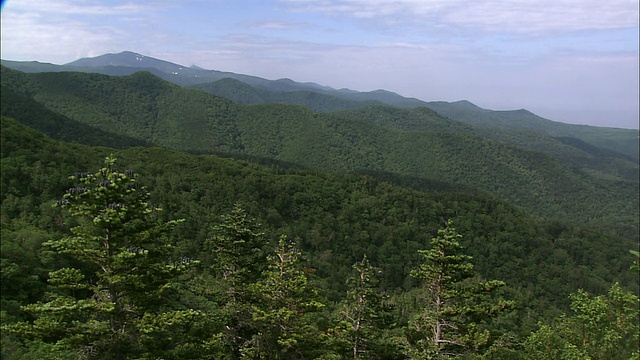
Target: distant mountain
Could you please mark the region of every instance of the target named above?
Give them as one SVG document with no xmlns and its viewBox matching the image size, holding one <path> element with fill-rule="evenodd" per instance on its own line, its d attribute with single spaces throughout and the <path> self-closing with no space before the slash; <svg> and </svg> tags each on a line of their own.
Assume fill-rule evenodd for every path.
<svg viewBox="0 0 640 360">
<path fill-rule="evenodd" d="M 26 72 L 72 71 L 87 72 L 95 72 L 113 76 L 130 75 L 138 71 L 148 71 L 163 79 L 181 86 L 209 83 L 228 78 L 240 81 L 259 89 L 276 92 L 307 91 L 330 95 L 347 100 L 368 102 L 375 101 L 390 105 L 401 107 L 418 107 L 428 105 L 424 101 L 403 97 L 395 93 L 383 90 L 378 90 L 370 92 L 359 92 L 348 89 L 337 90 L 330 87 L 308 82 L 304 83 L 296 82 L 290 79 L 269 80 L 253 76 L 213 70 L 206 70 L 197 66 L 188 67 L 142 55 L 131 51 L 125 51 L 117 54 L 107 54 L 95 57 L 81 59 L 62 65 L 57 65 L 34 62 L 25 62 L 2 60 L 2 65 L 14 69 Z M 369 105 L 365 102 L 363 106 Z"/>
<path fill-rule="evenodd" d="M 299 83 L 289 79 L 269 80 L 253 76 L 205 69 L 195 66 L 188 67 L 129 51 L 80 59 L 64 65 L 57 65 L 34 62 L 21 62 L 2 60 L 3 66 L 26 72 L 74 71 L 99 73 L 118 76 L 129 75 L 139 71 L 147 71 L 165 80 L 181 86 L 192 86 L 217 95 L 229 98 L 244 104 L 269 102 L 301 105 L 319 111 L 330 111 L 347 109 L 379 103 L 405 108 L 428 107 L 450 118 L 489 129 L 487 133 L 492 133 L 496 129 L 520 131 L 536 131 L 551 136 L 576 138 L 595 146 L 612 150 L 636 159 L 640 159 L 640 148 L 637 130 L 618 129 L 566 124 L 545 119 L 523 109 L 511 111 L 494 111 L 481 108 L 465 100 L 456 102 L 427 102 L 413 98 L 407 98 L 392 92 L 381 90 L 366 92 L 359 92 L 348 89 L 337 89 L 312 83 Z M 234 90 L 227 87 L 239 87 L 228 82 L 215 85 L 206 85 L 226 78 L 235 79 L 258 89 L 274 92 L 288 92 L 303 91 L 329 95 L 333 98 L 308 94 L 267 94 L 263 92 L 259 94 L 247 88 Z M 337 101 L 336 98 L 349 101 L 345 102 Z M 228 89 L 221 89 L 222 85 Z"/>
<path fill-rule="evenodd" d="M 127 51 L 116 54 L 107 54 L 95 57 L 81 59 L 65 64 L 65 66 L 78 67 L 97 67 L 118 66 L 138 68 L 154 68 L 167 73 L 172 73 L 185 70 L 189 68 L 169 62 L 149 57 L 136 53 Z"/>
<path fill-rule="evenodd" d="M 481 108 L 467 101 L 458 102 L 429 102 L 427 106 L 445 116 L 481 127 L 491 129 L 500 128 L 498 129 L 535 131 L 555 137 L 569 137 L 578 139 L 595 146 L 615 151 L 635 159 L 640 159 L 638 131 L 626 129 L 598 127 L 593 126 L 568 124 L 552 121 L 538 116 L 524 109 L 509 111 L 494 111 Z"/>
<path fill-rule="evenodd" d="M 233 78 L 257 86 L 264 86 L 271 81 L 253 76 L 211 70 L 207 70 L 197 67 L 187 67 L 128 51 L 116 54 L 107 54 L 92 58 L 85 58 L 63 65 L 56 65 L 45 63 L 2 60 L 2 66 L 30 73 L 49 72 L 82 72 L 97 73 L 114 76 L 122 76 L 131 75 L 140 71 L 147 71 L 165 80 L 181 86 L 210 82 L 226 78 Z"/>
<path fill-rule="evenodd" d="M 275 103 L 296 105 L 300 105 L 319 112 L 327 112 L 352 109 L 375 105 L 383 105 L 383 103 L 375 100 L 350 100 L 340 97 L 319 92 L 299 90 L 297 91 L 270 91 L 254 87 L 241 81 L 229 78 L 225 78 L 214 82 L 199 84 L 188 86 L 190 88 L 204 91 L 211 94 L 229 99 L 239 104 L 244 104 L 248 105 L 266 103 Z"/>
<path fill-rule="evenodd" d="M 446 118 L 427 108 L 405 109 L 386 106 L 375 106 L 322 114 L 299 106 L 272 104 L 243 106 L 226 99 L 166 82 L 146 71 L 123 77 L 76 73 L 46 73 L 30 74 L 2 68 L 2 87 L 37 102 L 51 111 L 102 131 L 170 148 L 201 153 L 214 153 L 270 159 L 296 164 L 321 171 L 387 173 L 412 177 L 463 189 L 479 189 L 514 203 L 537 215 L 617 227 L 637 228 L 638 208 L 638 164 L 622 155 L 592 146 L 574 139 L 556 138 L 537 132 L 492 131 L 490 137 L 482 128 Z M 22 122 L 24 118 L 18 111 L 11 116 Z M 521 146 L 508 139 L 513 136 Z"/>
</svg>

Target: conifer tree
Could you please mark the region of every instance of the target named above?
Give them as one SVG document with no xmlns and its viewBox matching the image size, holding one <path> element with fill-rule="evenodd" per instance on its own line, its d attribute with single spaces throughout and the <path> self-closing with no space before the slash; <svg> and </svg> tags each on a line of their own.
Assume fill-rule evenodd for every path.
<svg viewBox="0 0 640 360">
<path fill-rule="evenodd" d="M 386 303 L 388 296 L 376 290 L 376 285 L 381 271 L 371 265 L 366 256 L 361 260 L 352 265 L 357 274 L 347 280 L 348 289 L 346 299 L 342 302 L 339 315 L 340 319 L 341 336 L 348 345 L 348 356 L 355 359 L 359 358 L 370 359 L 378 358 L 379 353 L 383 350 L 383 330 L 391 325 L 390 314 L 391 307 Z"/>
<path fill-rule="evenodd" d="M 482 331 L 477 327 L 481 323 L 511 305 L 508 301 L 487 299 L 485 295 L 505 285 L 501 280 L 481 281 L 474 278 L 471 257 L 462 253 L 458 240 L 462 237 L 452 225 L 452 221 L 448 220 L 446 228 L 438 230 L 438 236 L 431 239 L 431 249 L 418 251 L 424 261 L 418 269 L 411 271 L 411 276 L 422 281 L 422 285 L 427 291 L 427 301 L 422 311 L 410 322 L 408 330 L 408 339 L 411 346 L 411 355 L 421 358 L 443 359 L 477 349 L 487 343 L 489 335 L 487 330 Z"/>
<path fill-rule="evenodd" d="M 224 326 L 220 336 L 225 346 L 227 355 L 232 358 L 239 358 L 242 344 L 251 338 L 253 331 L 250 300 L 247 293 L 249 286 L 257 281 L 260 274 L 260 268 L 264 260 L 261 248 L 264 233 L 260 231 L 256 223 L 239 204 L 235 204 L 231 212 L 222 216 L 222 223 L 214 227 L 214 236 L 208 240 L 214 259 L 213 265 L 211 267 L 220 284 L 220 291 L 218 298 L 220 313 Z"/>
<path fill-rule="evenodd" d="M 299 359 L 310 358 L 312 353 L 322 353 L 320 346 L 320 335 L 311 315 L 322 309 L 324 305 L 319 301 L 319 293 L 313 286 L 309 284 L 307 276 L 301 267 L 301 251 L 283 235 L 274 254 L 269 257 L 269 267 L 258 282 L 252 285 L 252 291 L 256 301 L 252 307 L 254 324 L 257 331 L 256 335 L 244 346 L 243 353 L 251 358 L 268 359 Z"/>
<path fill-rule="evenodd" d="M 143 187 L 138 186 L 133 170 L 118 171 L 114 168 L 115 158 L 107 157 L 102 168 L 95 173 L 79 173 L 71 177 L 78 185 L 69 189 L 58 204 L 67 209 L 76 222 L 69 236 L 47 242 L 43 245 L 69 259 L 69 265 L 51 272 L 49 278 L 51 290 L 46 301 L 32 304 L 23 308 L 36 318 L 32 323 L 25 322 L 10 325 L 6 329 L 15 336 L 39 339 L 54 344 L 52 358 L 72 353 L 76 358 L 121 359 L 166 354 L 183 344 L 186 339 L 178 337 L 200 314 L 189 310 L 173 310 L 169 307 L 168 296 L 171 291 L 171 279 L 192 262 L 189 258 L 171 259 L 171 248 L 167 234 L 179 221 L 160 222 L 154 215 L 160 210 L 149 205 L 149 195 Z"/>
<path fill-rule="evenodd" d="M 260 274 L 260 266 L 263 261 L 262 245 L 264 233 L 259 229 L 259 225 L 236 203 L 230 213 L 222 216 L 222 222 L 214 227 L 214 236 L 208 242 L 214 256 L 214 263 L 212 267 L 217 276 L 224 280 L 230 287 L 228 296 L 234 297 L 233 292 L 240 291 L 236 289 L 244 284 L 256 281 Z"/>
</svg>

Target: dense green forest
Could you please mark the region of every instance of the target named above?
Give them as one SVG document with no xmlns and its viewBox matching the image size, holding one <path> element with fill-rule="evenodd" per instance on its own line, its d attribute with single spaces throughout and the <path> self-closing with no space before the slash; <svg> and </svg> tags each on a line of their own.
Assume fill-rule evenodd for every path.
<svg viewBox="0 0 640 360">
<path fill-rule="evenodd" d="M 8 358 L 263 358 L 368 358 L 389 359 L 462 357 L 494 359 L 637 358 L 638 324 L 638 271 L 632 268 L 637 240 L 600 229 L 538 218 L 486 193 L 426 183 L 417 191 L 366 175 L 316 172 L 273 161 L 269 166 L 210 155 L 197 155 L 154 147 L 137 147 L 121 150 L 56 141 L 9 118 L 2 118 L 2 309 L 3 355 Z M 438 263 L 449 264 L 439 288 L 446 307 L 434 308 L 432 286 Z M 451 325 L 436 342 L 430 332 L 439 324 Z M 438 258 L 439 245 L 451 256 Z"/>
<path fill-rule="evenodd" d="M 3 68 L 2 75 L 3 97 L 1 113 L 30 125 L 32 116 L 21 109 L 45 108 L 60 116 L 123 138 L 112 146 L 125 146 L 136 141 L 186 151 L 279 160 L 320 171 L 386 173 L 478 189 L 506 200 L 536 215 L 604 227 L 618 234 L 637 235 L 638 201 L 638 162 L 630 157 L 569 138 L 555 138 L 541 133 L 507 130 L 491 131 L 446 118 L 427 108 L 405 109 L 377 106 L 321 114 L 300 106 L 269 104 L 243 106 L 222 98 L 170 84 L 148 73 L 139 73 L 123 77 L 78 73 L 49 73 L 27 74 Z M 39 123 L 39 130 L 53 136 L 51 125 L 60 122 Z"/>
<path fill-rule="evenodd" d="M 147 58 L 152 73 L 130 71 L 128 52 L 113 67 L 111 55 L 70 64 L 84 72 L 25 73 L 2 67 L 0 101 L 1 128 L 1 322 L 3 359 L 440 359 L 639 359 L 639 164 L 626 130 L 585 127 L 574 132 L 527 112 L 491 112 L 465 102 L 416 107 L 420 101 L 385 92 L 359 93 L 286 80 L 271 81 L 245 76 L 219 80 L 225 74 L 195 68 L 179 69 L 187 74 L 206 74 L 218 80 L 185 88 L 158 78 L 178 65 Z M 94 65 L 125 76 L 91 74 Z"/>
<path fill-rule="evenodd" d="M 115 54 L 106 54 L 91 58 L 85 58 L 63 65 L 36 62 L 2 60 L 2 65 L 17 70 L 31 73 L 36 72 L 86 72 L 117 76 L 130 75 L 142 71 L 147 71 L 169 82 L 182 86 L 191 86 L 242 104 L 269 103 L 281 103 L 301 105 L 317 111 L 331 111 L 357 108 L 375 104 L 382 104 L 405 108 L 427 107 L 455 120 L 471 124 L 485 129 L 485 135 L 491 135 L 495 132 L 503 134 L 502 139 L 508 139 L 510 135 L 504 136 L 505 132 L 533 132 L 556 137 L 568 137 L 578 139 L 600 148 L 611 150 L 638 160 L 640 156 L 640 146 L 637 131 L 626 129 L 608 128 L 580 125 L 573 125 L 557 122 L 542 118 L 526 110 L 495 111 L 481 108 L 465 100 L 453 102 L 432 101 L 428 102 L 412 98 L 407 98 L 395 93 L 383 90 L 360 92 L 347 89 L 337 89 L 313 83 L 301 83 L 288 79 L 269 80 L 253 76 L 220 71 L 203 69 L 196 66 L 188 67 L 128 51 Z"/>
<path fill-rule="evenodd" d="M 379 105 L 384 105 L 380 102 L 371 100 L 365 101 L 349 100 L 335 96 L 312 91 L 270 91 L 254 87 L 239 80 L 229 78 L 225 78 L 214 82 L 198 84 L 189 86 L 190 88 L 204 91 L 211 94 L 229 99 L 239 104 L 247 104 L 245 105 L 268 103 L 278 103 L 296 105 L 300 105 L 312 110 L 325 112 L 361 108 L 366 106 Z"/>
</svg>

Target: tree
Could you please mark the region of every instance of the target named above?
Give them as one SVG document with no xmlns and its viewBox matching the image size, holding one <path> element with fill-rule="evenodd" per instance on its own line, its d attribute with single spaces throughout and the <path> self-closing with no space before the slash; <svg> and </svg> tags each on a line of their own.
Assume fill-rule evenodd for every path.
<svg viewBox="0 0 640 360">
<path fill-rule="evenodd" d="M 610 289 L 606 295 L 592 297 L 582 289 L 570 296 L 572 300 L 571 309 L 574 313 L 569 316 L 565 315 L 561 316 L 551 325 L 544 325 L 530 336 L 525 342 L 525 348 L 528 355 L 534 359 L 590 359 L 594 360 L 603 359 L 638 359 L 640 355 L 638 347 L 640 330 L 639 323 L 639 299 L 634 293 L 624 291 L 617 282 Z"/>
<path fill-rule="evenodd" d="M 233 358 L 239 358 L 242 344 L 252 336 L 253 329 L 251 315 L 251 304 L 246 292 L 249 286 L 257 281 L 260 274 L 260 267 L 264 261 L 261 248 L 264 234 L 259 230 L 257 223 L 236 203 L 231 212 L 222 216 L 222 223 L 214 227 L 215 234 L 208 240 L 214 259 L 212 269 L 220 284 L 220 292 L 218 298 L 221 318 L 224 323 L 221 338 L 227 350 L 227 354 Z"/>
<path fill-rule="evenodd" d="M 378 277 L 382 271 L 372 266 L 365 255 L 362 260 L 352 265 L 357 274 L 347 280 L 348 289 L 346 298 L 341 304 L 339 316 L 341 321 L 339 327 L 341 336 L 348 345 L 350 358 L 380 358 L 383 348 L 388 346 L 383 346 L 383 329 L 388 328 L 392 325 L 390 313 L 391 307 L 385 302 L 389 299 L 386 294 L 378 292 L 375 287 L 378 282 Z"/>
<path fill-rule="evenodd" d="M 186 340 L 176 335 L 188 328 L 190 323 L 196 320 L 199 314 L 190 310 L 172 310 L 170 305 L 171 279 L 193 261 L 185 258 L 172 259 L 168 232 L 181 221 L 160 222 L 155 215 L 161 210 L 150 205 L 148 192 L 136 182 L 137 175 L 131 170 L 119 171 L 114 168 L 115 158 L 107 157 L 102 168 L 95 173 L 78 173 L 71 177 L 78 185 L 69 189 L 58 204 L 67 210 L 76 221 L 69 236 L 45 242 L 44 245 L 66 259 L 67 265 L 49 273 L 50 291 L 46 302 L 39 302 L 23 307 L 36 318 L 33 322 L 25 322 L 9 325 L 6 329 L 15 336 L 39 339 L 52 344 L 54 350 L 81 358 L 100 358 L 119 359 L 164 353 L 181 345 Z"/>
<path fill-rule="evenodd" d="M 262 250 L 264 233 L 260 231 L 258 226 L 240 206 L 236 203 L 230 213 L 222 216 L 222 223 L 213 227 L 214 235 L 208 241 L 214 257 L 213 271 L 229 286 L 228 298 L 232 299 L 239 295 L 241 285 L 257 281 L 260 274 L 260 266 L 263 261 L 263 255 Z"/>
<path fill-rule="evenodd" d="M 261 359 L 289 359 L 308 358 L 310 353 L 321 351 L 319 340 L 319 333 L 310 315 L 319 311 L 324 306 L 319 300 L 318 291 L 309 284 L 307 276 L 301 267 L 301 253 L 294 244 L 282 236 L 279 241 L 275 253 L 269 257 L 270 265 L 258 282 L 252 285 L 252 292 L 256 302 L 252 305 L 253 319 L 257 332 L 253 339 L 244 346 L 243 353 L 248 356 Z"/>
<path fill-rule="evenodd" d="M 635 258 L 633 263 L 630 268 L 633 270 L 640 271 L 640 252 L 633 250 L 629 250 L 629 251 Z"/>
<path fill-rule="evenodd" d="M 411 272 L 411 276 L 420 280 L 428 295 L 422 311 L 410 322 L 408 330 L 408 339 L 411 346 L 410 354 L 425 358 L 443 359 L 478 348 L 488 343 L 489 334 L 488 330 L 481 330 L 479 325 L 483 322 L 511 305 L 511 303 L 503 300 L 494 301 L 488 298 L 488 294 L 505 285 L 501 280 L 479 281 L 473 277 L 473 265 L 468 261 L 472 258 L 462 253 L 458 240 L 462 237 L 452 225 L 452 221 L 448 220 L 446 228 L 438 230 L 438 236 L 431 239 L 431 249 L 418 251 L 424 260 L 417 269 Z"/>
</svg>

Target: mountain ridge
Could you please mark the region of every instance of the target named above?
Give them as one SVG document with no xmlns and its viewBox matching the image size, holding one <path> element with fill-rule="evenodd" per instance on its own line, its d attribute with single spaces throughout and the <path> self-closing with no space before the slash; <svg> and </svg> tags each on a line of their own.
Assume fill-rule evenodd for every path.
<svg viewBox="0 0 640 360">
<path fill-rule="evenodd" d="M 465 252 L 473 257 L 479 275 L 492 278 L 498 275 L 522 294 L 520 307 L 523 324 L 531 320 L 532 312 L 538 317 L 568 306 L 568 292 L 579 287 L 592 291 L 605 291 L 609 281 L 620 281 L 637 290 L 633 273 L 627 269 L 633 258 L 621 256 L 635 241 L 627 237 L 621 239 L 610 232 L 565 224 L 557 221 L 536 219 L 513 205 L 482 193 L 464 192 L 450 188 L 443 191 L 416 191 L 392 185 L 387 179 L 379 180 L 372 175 L 326 173 L 304 170 L 287 170 L 208 155 L 195 155 L 164 148 L 154 147 L 119 150 L 64 143 L 50 138 L 12 119 L 1 117 L 2 127 L 3 194 L 3 221 L 26 218 L 33 222 L 51 215 L 51 206 L 68 187 L 68 175 L 76 171 L 86 171 L 94 168 L 96 160 L 109 154 L 118 158 L 118 165 L 142 174 L 156 204 L 161 205 L 170 218 L 185 218 L 185 223 L 176 234 L 182 254 L 203 255 L 203 262 L 211 260 L 201 248 L 210 238 L 210 225 L 219 223 L 221 214 L 240 202 L 252 215 L 259 215 L 271 239 L 283 234 L 296 239 L 310 259 L 330 298 L 339 300 L 344 281 L 353 263 L 364 254 L 384 270 L 380 285 L 391 293 L 411 289 L 415 284 L 408 275 L 416 263 L 415 251 L 422 249 L 444 219 L 454 217 L 457 227 L 463 236 Z M 26 221 L 15 222 L 2 233 L 16 242 L 30 232 L 18 232 Z M 39 226 L 51 230 L 46 221 L 38 221 Z"/>
<path fill-rule="evenodd" d="M 487 136 L 482 128 L 447 118 L 428 108 L 403 109 L 389 106 L 374 106 L 328 113 L 318 113 L 301 106 L 277 104 L 240 105 L 230 100 L 169 83 L 147 72 L 121 77 L 66 72 L 30 74 L 2 68 L 2 85 L 24 97 L 29 97 L 52 111 L 103 131 L 174 149 L 202 153 L 222 153 L 272 159 L 296 164 L 320 171 L 348 172 L 379 171 L 419 177 L 463 187 L 472 186 L 546 216 L 579 216 L 582 221 L 603 222 L 610 214 L 617 214 L 616 222 L 634 224 L 634 214 L 637 210 L 637 165 L 616 153 L 611 154 L 553 138 L 539 133 L 519 133 L 521 142 L 530 142 L 530 147 L 520 146 L 496 136 L 510 137 L 517 133 L 492 131 L 493 137 Z"/>
<path fill-rule="evenodd" d="M 308 91 L 356 102 L 360 101 L 362 106 L 369 106 L 371 100 L 390 105 L 408 108 L 419 107 L 428 107 L 450 118 L 486 128 L 504 128 L 516 130 L 532 130 L 559 137 L 574 137 L 593 145 L 615 151 L 640 160 L 640 147 L 637 130 L 569 124 L 558 122 L 540 117 L 527 110 L 508 110 L 496 111 L 482 108 L 466 100 L 452 102 L 436 101 L 428 102 L 413 98 L 407 98 L 395 93 L 384 90 L 376 90 L 369 92 L 360 92 L 349 89 L 336 89 L 313 83 L 298 83 L 290 79 L 268 80 L 254 76 L 213 70 L 205 70 L 197 66 L 187 67 L 139 54 L 135 52 L 126 51 L 115 54 L 107 54 L 92 58 L 85 58 L 63 65 L 57 65 L 34 62 L 22 62 L 2 60 L 3 66 L 27 72 L 75 71 L 84 72 L 96 72 L 108 75 L 123 76 L 130 75 L 138 71 L 148 71 L 165 80 L 181 86 L 191 86 L 199 84 L 211 83 L 226 78 L 235 79 L 262 90 L 278 92 Z M 321 107 L 314 108 L 308 99 L 303 99 L 297 104 L 317 110 Z M 151 64 L 160 64 L 155 67 L 133 67 L 142 62 Z M 279 100 L 275 102 L 296 104 L 294 100 Z M 104 65 L 108 63 L 115 63 L 129 65 L 125 66 Z M 340 110 L 352 108 L 358 104 L 350 104 Z M 75 63 L 85 66 L 69 66 Z M 318 98 L 325 103 L 328 99 Z"/>
</svg>

